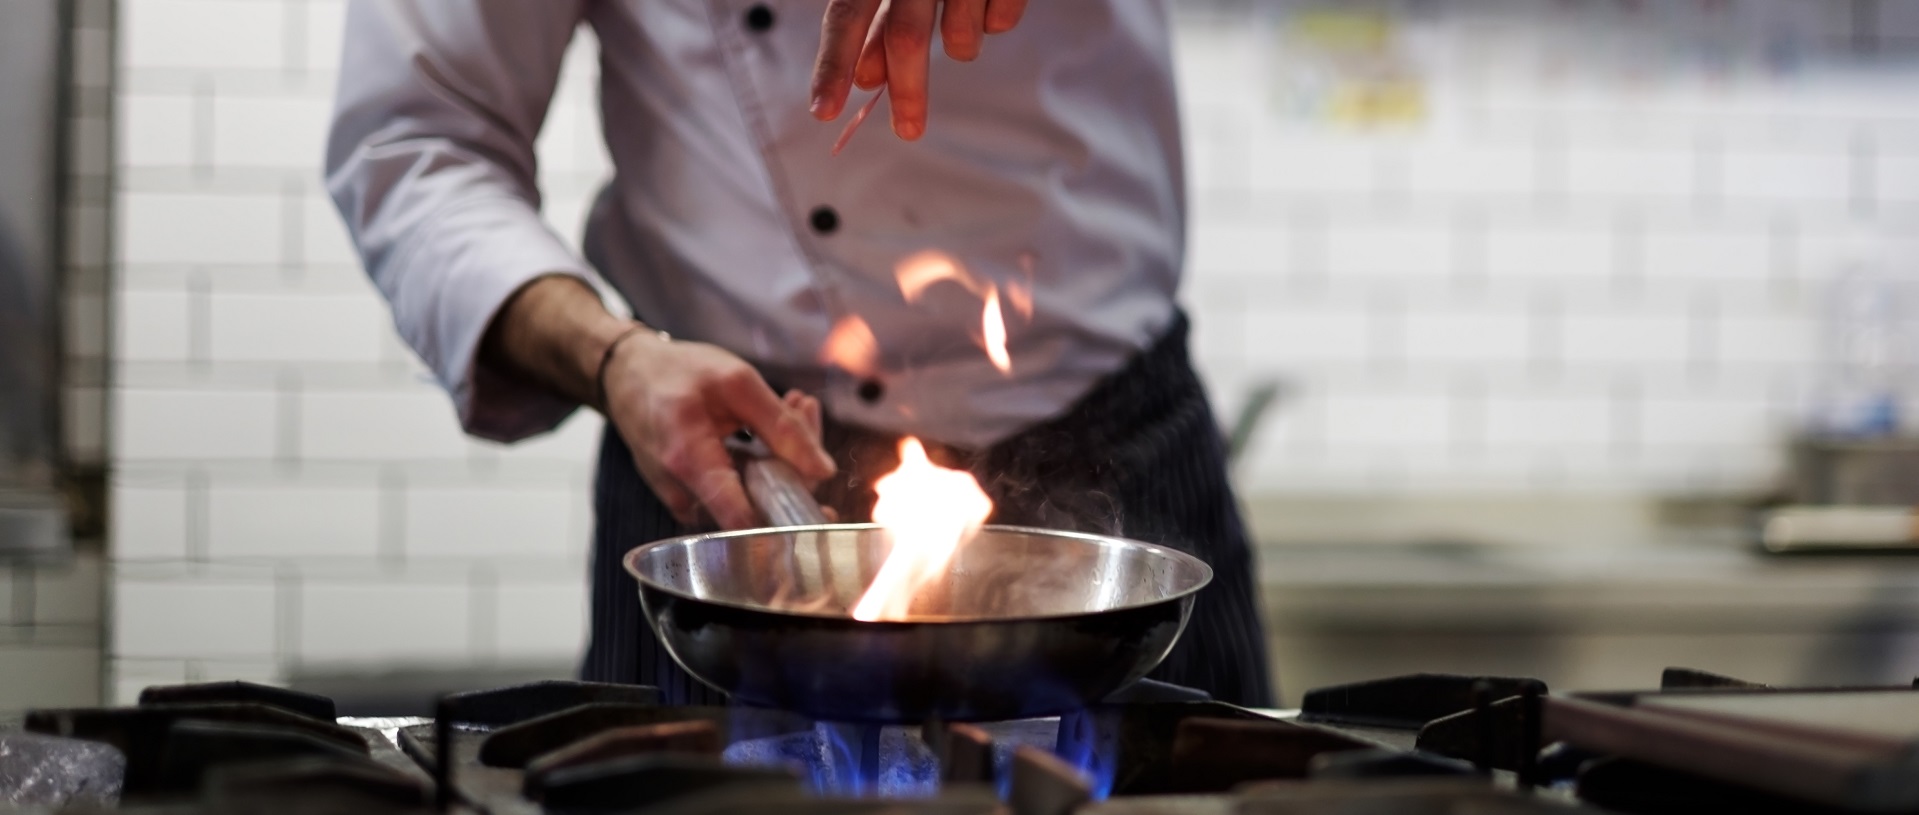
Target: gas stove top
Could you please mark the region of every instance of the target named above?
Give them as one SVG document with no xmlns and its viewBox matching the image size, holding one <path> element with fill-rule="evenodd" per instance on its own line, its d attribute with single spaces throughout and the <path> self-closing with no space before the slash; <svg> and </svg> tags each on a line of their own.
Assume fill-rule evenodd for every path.
<svg viewBox="0 0 1919 815">
<path fill-rule="evenodd" d="M 331 699 L 242 682 L 148 688 L 137 707 L 33 711 L 18 731 L 0 732 L 0 811 L 31 804 L 36 812 L 120 811 L 188 815 L 205 812 L 508 813 L 634 812 L 667 815 L 898 813 L 1049 815 L 1205 815 L 1340 812 L 1513 813 L 1755 811 L 1913 811 L 1919 800 L 1919 773 L 1906 772 L 1898 747 L 1919 733 L 1875 714 L 1898 715 L 1919 698 L 1908 689 L 1833 689 L 1787 692 L 1693 671 L 1669 670 L 1658 691 L 1550 696 L 1542 682 L 1520 678 L 1414 675 L 1314 690 L 1296 711 L 1257 711 L 1219 703 L 1192 689 L 1144 681 L 1089 709 L 1050 719 L 905 727 L 816 722 L 775 709 L 665 706 L 651 687 L 548 682 L 447 696 L 432 719 L 337 719 Z M 1739 717 L 1783 705 L 1797 719 L 1755 726 Z M 1857 732 L 1861 717 L 1879 722 L 1875 736 Z"/>
</svg>

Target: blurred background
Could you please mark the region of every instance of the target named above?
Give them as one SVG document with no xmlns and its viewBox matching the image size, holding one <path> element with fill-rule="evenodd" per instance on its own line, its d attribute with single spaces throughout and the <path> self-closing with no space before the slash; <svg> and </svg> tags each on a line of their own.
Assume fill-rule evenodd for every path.
<svg viewBox="0 0 1919 815">
<path fill-rule="evenodd" d="M 1867 542 L 1876 551 L 1910 542 L 1905 508 L 1919 501 L 1919 245 L 1919 4 L 1882 0 L 1424 0 L 1420 2 L 1180 2 L 1175 7 L 1191 207 L 1185 300 L 1257 540 L 1276 667 L 1287 703 L 1311 686 L 1420 670 L 1531 675 L 1563 688 L 1652 687 L 1662 666 L 1681 665 L 1777 682 L 1908 682 L 1919 669 L 1919 562 L 1884 556 L 1766 551 Z M 583 640 L 591 462 L 601 424 L 583 413 L 551 436 L 507 449 L 461 436 L 448 401 L 396 336 L 322 189 L 319 169 L 344 12 L 340 0 L 9 0 L 1 62 L 7 91 L 0 190 L 0 683 L 0 709 L 131 701 L 144 685 L 229 677 L 292 685 L 375 706 L 444 689 L 571 673 Z M 609 174 L 594 106 L 595 42 L 582 30 L 539 145 L 546 217 L 576 243 L 589 197 Z M 1825 516 L 1810 534 L 1779 507 L 1874 505 L 1871 516 Z"/>
</svg>

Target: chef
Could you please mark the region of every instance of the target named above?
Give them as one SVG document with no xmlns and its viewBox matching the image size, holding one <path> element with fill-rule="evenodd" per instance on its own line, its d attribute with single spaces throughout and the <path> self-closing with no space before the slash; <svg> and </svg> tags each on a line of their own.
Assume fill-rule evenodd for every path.
<svg viewBox="0 0 1919 815">
<path fill-rule="evenodd" d="M 467 433 L 507 443 L 548 431 L 583 404 L 608 417 L 598 468 L 587 680 L 657 684 L 673 703 L 719 703 L 720 695 L 681 672 L 647 629 L 621 555 L 651 540 L 709 529 L 760 526 L 723 440 L 745 428 L 811 481 L 843 520 L 866 519 L 875 478 L 897 466 L 899 438 L 921 438 L 937 462 L 973 472 L 996 504 L 992 521 L 1117 534 L 1194 552 L 1216 569 L 1177 648 L 1153 676 L 1253 707 L 1273 704 L 1247 539 L 1227 479 L 1220 431 L 1187 355 L 1188 322 L 1174 302 L 1184 253 L 1184 181 L 1167 9 L 1158 0 L 793 0 L 354 0 L 349 9 L 336 107 L 327 150 L 327 183 L 371 277 L 390 303 L 400 332 L 446 387 Z M 568 45 L 583 22 L 600 42 L 599 103 L 614 174 L 592 206 L 582 252 L 564 243 L 541 218 L 534 149 Z M 881 92 L 873 120 L 834 155 L 843 120 Z M 598 285 L 617 293 L 634 317 L 606 308 Z"/>
</svg>

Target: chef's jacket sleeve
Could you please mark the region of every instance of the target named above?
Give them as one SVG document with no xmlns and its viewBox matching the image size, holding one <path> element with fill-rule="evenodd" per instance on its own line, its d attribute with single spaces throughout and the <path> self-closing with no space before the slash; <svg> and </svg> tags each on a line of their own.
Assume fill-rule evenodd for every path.
<svg viewBox="0 0 1919 815">
<path fill-rule="evenodd" d="M 339 82 L 326 154 L 326 181 L 369 274 L 390 304 L 398 330 L 453 397 L 464 429 L 476 436 L 509 442 L 553 428 L 577 405 L 477 364 L 478 345 L 493 316 L 515 291 L 539 276 L 559 274 L 594 282 L 594 271 L 541 220 L 534 145 L 555 88 L 564 55 L 587 0 L 494 1 L 490 0 L 353 0 L 348 9 Z"/>
</svg>

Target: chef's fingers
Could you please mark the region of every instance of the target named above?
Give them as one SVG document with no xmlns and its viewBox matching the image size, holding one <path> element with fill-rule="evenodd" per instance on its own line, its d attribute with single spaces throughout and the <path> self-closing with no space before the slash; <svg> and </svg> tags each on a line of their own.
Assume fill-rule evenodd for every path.
<svg viewBox="0 0 1919 815">
<path fill-rule="evenodd" d="M 1027 0 L 989 0 L 984 21 L 984 31 L 989 34 L 997 34 L 1009 31 L 1017 26 L 1027 5 Z"/>
<path fill-rule="evenodd" d="M 810 109 L 814 116 L 823 121 L 834 120 L 843 110 L 850 90 L 852 74 L 871 23 L 882 0 L 830 0 L 822 19 L 822 36 L 810 89 Z"/>
<path fill-rule="evenodd" d="M 662 452 L 662 465 L 691 491 L 705 509 L 723 529 L 744 529 L 760 525 L 760 518 L 746 494 L 739 471 L 718 437 L 703 433 L 688 433 Z"/>
<path fill-rule="evenodd" d="M 791 464 L 802 477 L 815 482 L 829 478 L 837 467 L 823 449 L 816 434 L 809 429 L 800 414 L 786 406 L 751 368 L 741 366 L 736 373 L 729 374 L 719 384 L 725 407 L 776 455 Z"/>
<path fill-rule="evenodd" d="M 838 512 L 835 508 L 828 506 L 822 506 L 821 511 L 829 523 L 838 523 L 840 519 Z"/>
<path fill-rule="evenodd" d="M 891 0 L 884 0 L 869 27 L 854 72 L 854 84 L 861 89 L 874 90 L 886 82 L 885 48 L 882 38 Z"/>
<path fill-rule="evenodd" d="M 823 411 L 820 402 L 815 398 L 799 390 L 789 390 L 783 397 L 784 405 L 798 413 L 816 438 L 821 437 L 823 432 Z"/>
<path fill-rule="evenodd" d="M 894 0 L 887 15 L 883 38 L 894 131 L 897 136 L 908 141 L 916 140 L 925 132 L 927 113 L 927 79 L 933 30 L 937 8 L 936 0 Z"/>
<path fill-rule="evenodd" d="M 958 61 L 971 61 L 977 58 L 980 52 L 985 32 L 985 20 L 987 0 L 946 0 L 941 16 L 941 33 L 945 51 L 948 56 Z"/>
<path fill-rule="evenodd" d="M 681 525 L 696 526 L 700 518 L 700 504 L 698 499 L 660 465 L 649 457 L 635 453 L 633 457 L 636 468 L 655 495 Z"/>
</svg>

